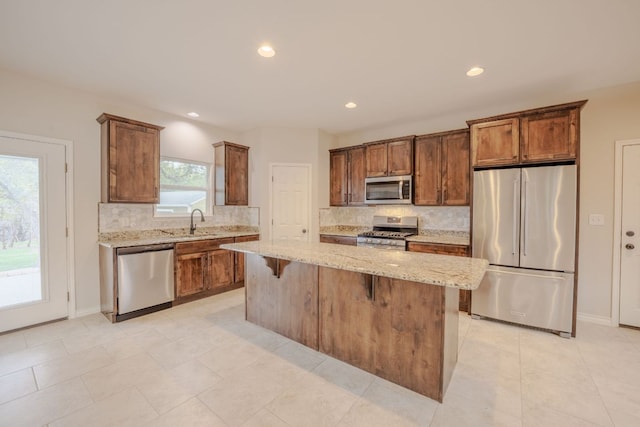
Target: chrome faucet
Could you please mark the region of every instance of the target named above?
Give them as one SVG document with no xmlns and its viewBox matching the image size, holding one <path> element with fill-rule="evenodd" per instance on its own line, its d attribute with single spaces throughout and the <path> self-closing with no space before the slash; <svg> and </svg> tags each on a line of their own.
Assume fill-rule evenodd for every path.
<svg viewBox="0 0 640 427">
<path fill-rule="evenodd" d="M 191 213 L 190 230 L 190 234 L 193 235 L 196 229 L 196 225 L 194 224 L 193 217 L 194 214 L 197 210 L 200 214 L 201 218 L 201 222 L 203 222 L 205 221 L 203 213 L 200 209 L 196 208 Z"/>
</svg>

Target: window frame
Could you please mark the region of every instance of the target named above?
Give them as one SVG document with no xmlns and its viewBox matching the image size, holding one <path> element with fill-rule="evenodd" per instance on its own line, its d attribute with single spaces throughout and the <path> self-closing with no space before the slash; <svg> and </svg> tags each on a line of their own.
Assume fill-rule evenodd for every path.
<svg viewBox="0 0 640 427">
<path fill-rule="evenodd" d="M 209 217 L 212 213 L 213 172 L 213 163 L 181 158 L 165 156 L 160 156 L 160 164 L 164 161 L 170 161 L 195 165 L 204 166 L 207 168 L 207 187 L 199 187 L 179 185 L 162 185 L 162 179 L 160 176 L 159 190 L 161 193 L 163 189 L 193 191 L 204 191 L 206 195 L 204 215 Z M 159 203 L 154 204 L 154 212 L 152 216 L 162 218 L 177 218 L 190 217 L 191 212 L 183 212 L 173 213 L 159 212 L 158 207 L 162 205 Z"/>
</svg>

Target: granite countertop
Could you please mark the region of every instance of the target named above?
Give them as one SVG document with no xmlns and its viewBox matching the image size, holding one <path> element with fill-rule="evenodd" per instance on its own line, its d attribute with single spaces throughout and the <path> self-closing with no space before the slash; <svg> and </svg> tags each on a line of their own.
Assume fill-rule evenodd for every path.
<svg viewBox="0 0 640 427">
<path fill-rule="evenodd" d="M 159 229 L 108 233 L 100 233 L 98 240 L 98 244 L 106 247 L 115 248 L 180 242 L 200 240 L 224 238 L 236 237 L 259 234 L 259 229 L 255 227 L 231 226 L 221 226 L 217 227 L 207 227 L 197 228 L 192 236 L 187 228 Z"/>
<path fill-rule="evenodd" d="M 418 235 L 408 237 L 407 241 L 424 243 L 445 244 L 469 246 L 470 242 L 469 233 L 464 231 L 421 229 Z M 330 235 L 348 237 L 357 237 L 358 234 L 365 231 L 370 231 L 373 227 L 367 227 L 343 225 L 329 226 L 321 227 L 319 235 Z"/>
<path fill-rule="evenodd" d="M 376 248 L 358 247 L 325 243 L 289 241 L 257 241 L 244 243 L 224 244 L 220 248 L 327 267 L 417 282 L 470 290 L 477 289 L 488 265 L 488 261 L 483 259 L 411 252 L 381 250 Z"/>
</svg>

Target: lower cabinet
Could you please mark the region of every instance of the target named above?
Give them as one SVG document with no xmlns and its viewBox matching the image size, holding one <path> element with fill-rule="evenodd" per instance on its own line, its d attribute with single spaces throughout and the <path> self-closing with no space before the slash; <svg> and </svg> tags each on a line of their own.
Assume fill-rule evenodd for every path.
<svg viewBox="0 0 640 427">
<path fill-rule="evenodd" d="M 258 235 L 232 238 L 224 238 L 175 243 L 175 284 L 176 288 L 174 304 L 178 304 L 242 287 L 244 283 L 244 255 L 220 248 L 220 245 L 242 241 L 258 240 Z"/>
<path fill-rule="evenodd" d="M 435 254 L 450 255 L 468 257 L 470 256 L 470 250 L 469 246 L 463 245 L 439 244 L 415 242 L 408 242 L 407 246 L 407 250 L 410 251 Z M 471 303 L 471 291 L 465 290 L 460 290 L 459 303 L 459 310 L 469 312 Z"/>
<path fill-rule="evenodd" d="M 339 244 L 357 246 L 357 238 L 348 236 L 328 235 L 322 235 L 321 233 L 319 240 L 323 243 L 332 243 Z"/>
</svg>

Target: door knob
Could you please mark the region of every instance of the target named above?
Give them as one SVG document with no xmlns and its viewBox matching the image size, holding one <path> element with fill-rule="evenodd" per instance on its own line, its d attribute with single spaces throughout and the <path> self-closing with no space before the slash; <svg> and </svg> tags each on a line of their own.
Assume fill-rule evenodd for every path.
<svg viewBox="0 0 640 427">
<path fill-rule="evenodd" d="M 629 230 L 629 232 L 628 230 L 625 234 L 630 237 L 634 236 L 635 235 L 634 231 Z"/>
<path fill-rule="evenodd" d="M 636 247 L 633 244 L 629 243 L 625 245 L 625 248 L 629 250 L 632 250 Z"/>
<path fill-rule="evenodd" d="M 307 232 L 307 230 L 306 229 L 302 229 L 302 232 L 303 234 Z"/>
</svg>

